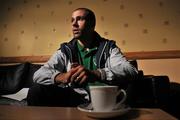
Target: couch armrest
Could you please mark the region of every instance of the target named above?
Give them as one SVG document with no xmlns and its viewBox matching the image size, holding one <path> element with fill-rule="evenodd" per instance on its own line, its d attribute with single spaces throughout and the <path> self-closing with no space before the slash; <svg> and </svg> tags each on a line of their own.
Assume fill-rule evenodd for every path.
<svg viewBox="0 0 180 120">
<path fill-rule="evenodd" d="M 32 86 L 34 84 L 33 80 L 33 76 L 36 71 L 43 65 L 41 64 L 37 64 L 29 63 L 29 67 L 26 77 L 24 81 L 24 86 L 22 87 L 27 88 L 28 88 Z"/>
<path fill-rule="evenodd" d="M 131 87 L 131 95 L 130 99 L 132 99 L 129 101 L 131 106 L 134 107 L 163 107 L 167 104 L 169 96 L 170 88 L 170 84 L 168 76 L 156 76 L 150 75 L 146 76 L 141 77 L 135 81 L 133 83 Z"/>
<path fill-rule="evenodd" d="M 24 83 L 25 76 L 27 75 L 28 67 L 29 63 L 23 63 L 19 64 L 11 65 L 0 66 L 0 95 L 13 94 L 20 90 L 23 87 Z"/>
</svg>

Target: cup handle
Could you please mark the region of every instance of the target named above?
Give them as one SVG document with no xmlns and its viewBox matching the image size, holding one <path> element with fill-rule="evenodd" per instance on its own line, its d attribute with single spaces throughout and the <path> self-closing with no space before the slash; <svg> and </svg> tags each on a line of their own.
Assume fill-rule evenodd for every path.
<svg viewBox="0 0 180 120">
<path fill-rule="evenodd" d="M 123 97 L 120 102 L 119 102 L 115 105 L 114 109 L 118 109 L 123 102 L 124 104 L 125 99 L 126 101 L 127 95 L 125 91 L 126 90 L 121 89 L 117 92 L 117 96 L 121 93 L 123 93 Z"/>
</svg>

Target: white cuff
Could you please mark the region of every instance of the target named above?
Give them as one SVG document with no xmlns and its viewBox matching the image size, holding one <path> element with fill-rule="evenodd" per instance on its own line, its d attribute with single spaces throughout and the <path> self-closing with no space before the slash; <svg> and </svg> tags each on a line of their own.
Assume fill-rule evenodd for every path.
<svg viewBox="0 0 180 120">
<path fill-rule="evenodd" d="M 102 69 L 97 69 L 101 74 L 101 80 L 105 80 L 106 78 L 106 72 Z"/>
</svg>

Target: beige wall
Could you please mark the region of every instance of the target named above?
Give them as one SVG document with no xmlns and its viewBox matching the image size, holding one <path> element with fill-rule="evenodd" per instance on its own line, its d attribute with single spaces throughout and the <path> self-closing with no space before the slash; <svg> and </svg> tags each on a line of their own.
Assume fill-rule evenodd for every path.
<svg viewBox="0 0 180 120">
<path fill-rule="evenodd" d="M 15 56 L 38 55 L 49 55 L 58 49 L 60 43 L 70 40 L 72 36 L 70 28 L 71 12 L 78 7 L 87 7 L 91 9 L 96 13 L 97 21 L 96 31 L 100 33 L 103 36 L 107 38 L 116 40 L 119 47 L 125 52 L 132 51 L 174 50 L 180 50 L 180 1 L 178 0 L 0 0 L 0 56 Z M 171 80 L 180 82 L 180 75 L 178 74 L 180 70 L 180 64 L 179 59 L 174 60 L 169 59 L 167 60 L 151 60 L 139 61 L 139 67 L 145 71 L 145 74 L 165 74 L 170 76 Z"/>
</svg>

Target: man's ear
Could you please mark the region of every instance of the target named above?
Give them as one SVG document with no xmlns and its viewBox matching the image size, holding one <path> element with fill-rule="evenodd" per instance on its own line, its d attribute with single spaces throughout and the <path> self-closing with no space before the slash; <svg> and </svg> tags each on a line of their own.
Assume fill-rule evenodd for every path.
<svg viewBox="0 0 180 120">
<path fill-rule="evenodd" d="M 89 25 L 89 29 L 92 31 L 96 30 L 94 29 L 96 28 L 91 25 Z"/>
</svg>

